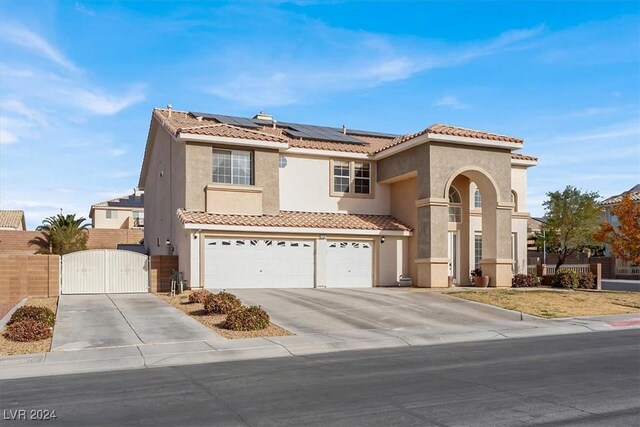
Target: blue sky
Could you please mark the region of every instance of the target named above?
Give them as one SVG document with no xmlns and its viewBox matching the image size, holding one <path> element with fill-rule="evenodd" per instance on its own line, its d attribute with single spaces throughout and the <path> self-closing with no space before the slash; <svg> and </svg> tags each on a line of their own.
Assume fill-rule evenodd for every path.
<svg viewBox="0 0 640 427">
<path fill-rule="evenodd" d="M 262 109 L 280 120 L 402 133 L 416 132 L 436 122 L 492 131 L 526 138 L 524 153 L 540 157 L 539 166 L 529 170 L 529 209 L 534 216 L 541 215 L 545 193 L 572 185 L 607 196 L 627 190 L 640 181 L 640 1 L 387 2 L 297 1 L 228 2 L 22 1 L 1 0 L 0 5 L 0 209 L 25 209 L 29 228 L 34 228 L 47 216 L 63 211 L 88 216 L 90 204 L 130 193 L 137 182 L 152 109 L 172 104 L 175 109 L 252 116 Z"/>
</svg>

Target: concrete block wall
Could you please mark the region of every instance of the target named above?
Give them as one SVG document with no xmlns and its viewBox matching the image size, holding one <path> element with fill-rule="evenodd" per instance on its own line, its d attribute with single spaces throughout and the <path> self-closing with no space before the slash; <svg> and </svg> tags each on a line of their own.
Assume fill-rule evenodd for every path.
<svg viewBox="0 0 640 427">
<path fill-rule="evenodd" d="M 144 238 L 144 232 L 140 229 L 88 229 L 89 236 L 87 244 L 87 249 L 116 249 L 118 244 L 137 244 Z M 34 254 L 39 248 L 28 243 L 38 237 L 43 237 L 42 233 L 37 231 L 26 231 L 0 230 L 0 254 Z"/>
<path fill-rule="evenodd" d="M 0 254 L 0 304 L 16 302 L 25 297 L 54 297 L 59 295 L 60 271 L 60 257 L 56 255 L 28 255 Z"/>
</svg>

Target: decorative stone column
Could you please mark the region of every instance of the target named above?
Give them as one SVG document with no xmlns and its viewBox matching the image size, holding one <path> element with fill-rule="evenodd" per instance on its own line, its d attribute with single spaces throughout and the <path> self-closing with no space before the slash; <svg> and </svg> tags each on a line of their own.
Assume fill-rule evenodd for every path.
<svg viewBox="0 0 640 427">
<path fill-rule="evenodd" d="M 418 256 L 416 260 L 418 274 L 417 287 L 429 287 L 433 288 L 448 287 L 448 253 L 447 249 L 448 213 L 448 201 L 440 198 L 429 198 L 416 201 L 418 212 Z"/>
<path fill-rule="evenodd" d="M 513 261 L 511 258 L 511 218 L 512 204 L 499 205 L 495 209 L 495 220 L 487 221 L 483 221 L 483 253 L 485 253 L 485 239 L 488 239 L 486 243 L 489 249 L 487 252 L 488 257 L 481 260 L 482 274 L 490 276 L 490 287 L 512 287 L 512 269 Z"/>
</svg>

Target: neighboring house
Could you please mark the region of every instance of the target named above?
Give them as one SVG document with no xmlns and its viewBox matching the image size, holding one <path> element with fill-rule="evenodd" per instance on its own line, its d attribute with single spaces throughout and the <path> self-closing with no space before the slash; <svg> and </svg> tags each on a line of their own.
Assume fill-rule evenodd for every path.
<svg viewBox="0 0 640 427">
<path fill-rule="evenodd" d="M 612 226 L 617 228 L 619 224 L 618 218 L 612 214 L 612 209 L 622 201 L 623 196 L 630 194 L 631 198 L 635 204 L 640 204 L 640 184 L 638 184 L 629 190 L 617 195 L 608 198 L 598 203 L 602 209 L 602 221 L 606 220 L 613 225 Z M 616 270 L 616 274 L 621 275 L 631 275 L 631 268 L 627 268 L 633 265 L 617 258 L 615 264 Z M 605 245 L 605 256 L 612 256 L 609 245 Z M 640 270 L 636 269 L 633 269 L 633 275 L 640 276 Z"/>
<path fill-rule="evenodd" d="M 444 125 L 434 125 L 418 133 L 402 135 L 280 122 L 262 113 L 252 118 L 175 111 L 170 108 L 153 110 L 139 184 L 145 191 L 145 244 L 150 254 L 179 254 L 180 269 L 193 287 L 224 288 L 257 287 L 370 287 L 396 284 L 399 276 L 411 277 L 415 285 L 426 287 L 447 287 L 449 275 L 458 284 L 469 284 L 469 270 L 479 265 L 491 279 L 491 286 L 510 286 L 514 265 L 526 272 L 528 211 L 526 205 L 527 168 L 537 164 L 537 158 L 514 153 L 523 147 L 523 139 Z"/>
<path fill-rule="evenodd" d="M 140 228 L 144 227 L 144 191 L 136 187 L 133 194 L 92 205 L 89 215 L 92 221 L 93 228 L 110 229 L 123 229 Z"/>
<path fill-rule="evenodd" d="M 26 230 L 26 225 L 24 211 L 20 210 L 0 210 L 0 230 L 11 230 L 22 231 Z"/>
</svg>

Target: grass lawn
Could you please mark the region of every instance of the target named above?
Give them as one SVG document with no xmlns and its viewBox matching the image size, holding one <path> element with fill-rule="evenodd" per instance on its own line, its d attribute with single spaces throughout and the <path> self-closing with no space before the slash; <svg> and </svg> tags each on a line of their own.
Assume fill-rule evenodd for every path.
<svg viewBox="0 0 640 427">
<path fill-rule="evenodd" d="M 493 305 L 545 318 L 557 318 L 640 313 L 640 293 L 634 292 L 611 292 L 601 291 L 595 292 L 571 291 L 533 290 L 497 289 L 499 290 L 479 291 L 451 292 L 446 294 L 460 298 Z"/>
<path fill-rule="evenodd" d="M 22 354 L 41 353 L 50 351 L 52 338 L 30 342 L 19 342 L 8 340 L 0 333 L 0 356 Z M 32 306 L 40 306 L 50 308 L 55 313 L 57 313 L 57 306 L 58 300 L 57 296 L 52 298 L 30 298 L 25 305 Z"/>
<path fill-rule="evenodd" d="M 220 325 L 225 319 L 227 315 L 219 314 L 207 315 L 204 311 L 203 304 L 197 303 L 188 303 L 188 297 L 191 291 L 186 291 L 181 294 L 171 297 L 167 294 L 156 294 L 157 297 L 181 311 L 185 313 L 220 335 L 226 338 L 231 339 L 293 335 L 292 333 L 277 325 L 271 323 L 269 327 L 261 330 L 247 331 L 235 331 L 222 328 Z"/>
</svg>

